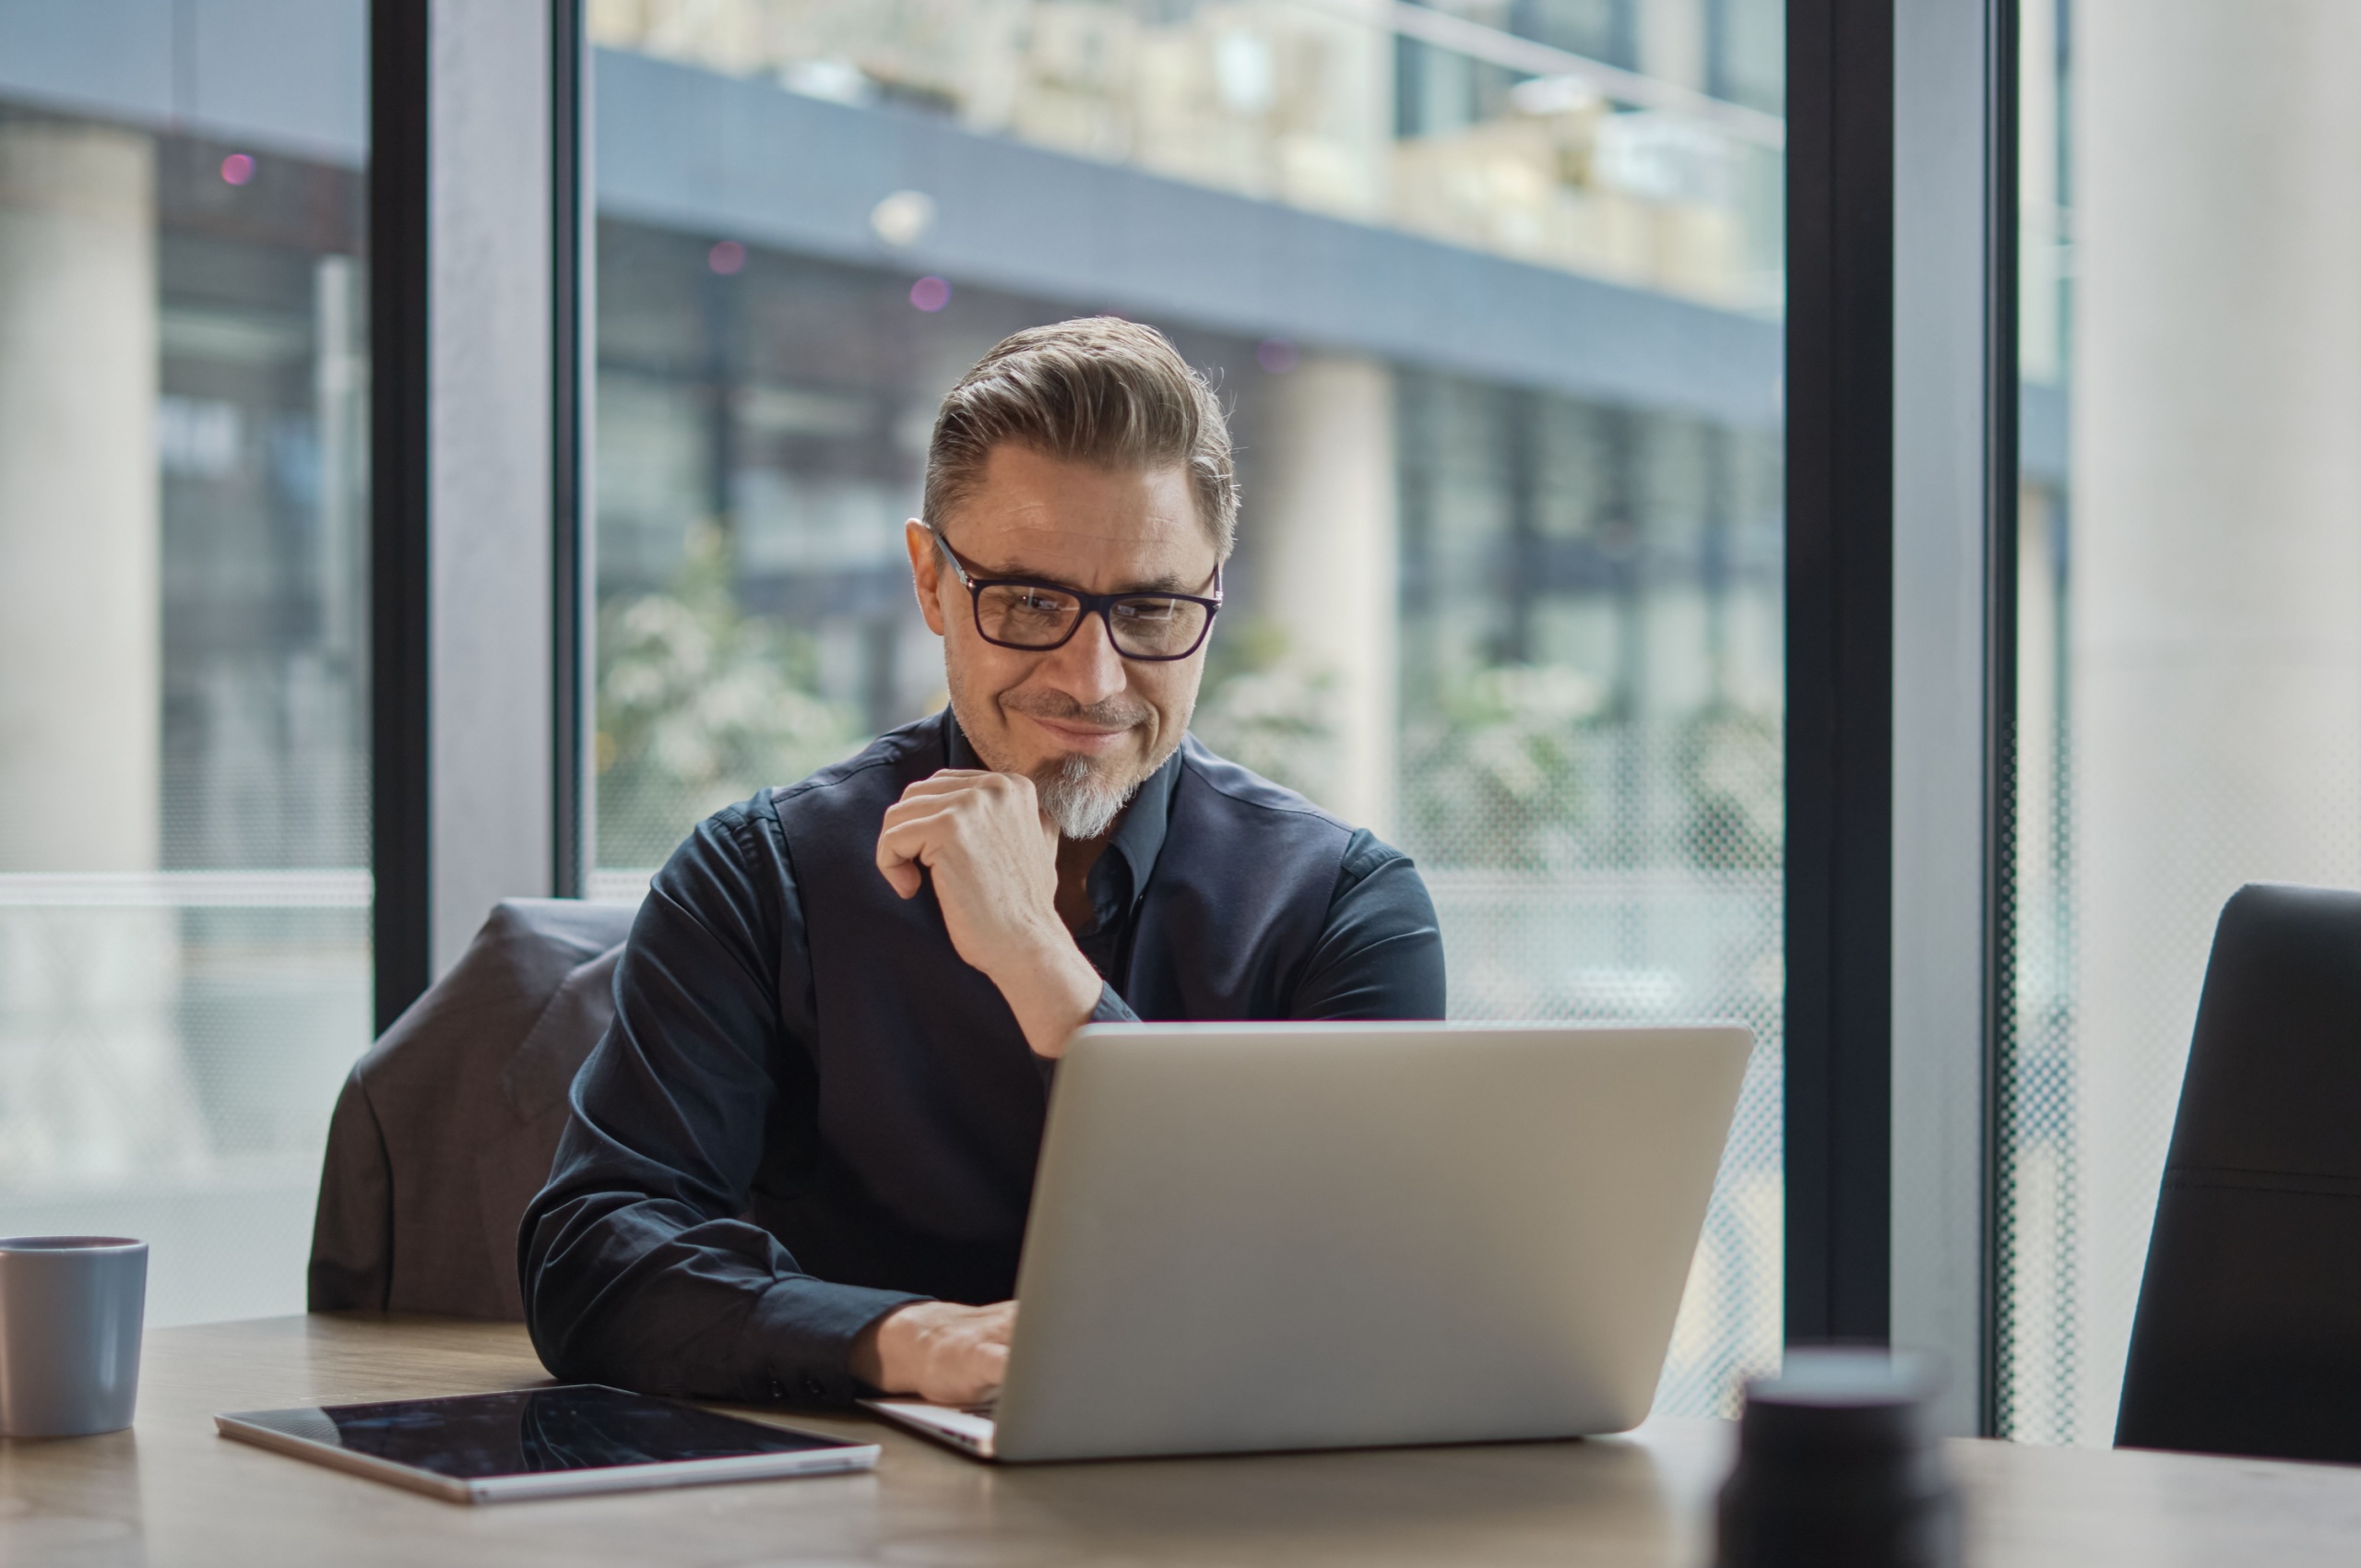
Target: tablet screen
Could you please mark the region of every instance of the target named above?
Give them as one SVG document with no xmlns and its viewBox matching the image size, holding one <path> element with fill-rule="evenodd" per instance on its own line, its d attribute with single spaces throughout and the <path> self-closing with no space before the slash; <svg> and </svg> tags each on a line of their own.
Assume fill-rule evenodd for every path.
<svg viewBox="0 0 2361 1568">
<path fill-rule="evenodd" d="M 297 1439 L 462 1480 L 857 1447 L 836 1440 L 763 1425 L 683 1404 L 588 1384 L 474 1396 L 244 1413 L 237 1420 Z"/>
</svg>

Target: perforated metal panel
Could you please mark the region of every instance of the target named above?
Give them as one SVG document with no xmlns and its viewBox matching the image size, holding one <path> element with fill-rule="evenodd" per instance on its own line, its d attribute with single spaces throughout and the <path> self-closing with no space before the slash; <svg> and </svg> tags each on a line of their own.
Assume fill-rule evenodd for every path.
<svg viewBox="0 0 2361 1568">
<path fill-rule="evenodd" d="M 1780 1348 L 1782 1256 L 1781 878 L 1774 845 L 1751 844 L 1719 864 L 1700 864 L 1693 828 L 1668 812 L 1658 827 L 1610 832 L 1601 845 L 1610 863 L 1550 870 L 1491 871 L 1454 865 L 1498 828 L 1485 818 L 1438 824 L 1414 840 L 1445 934 L 1453 1017 L 1647 1021 L 1727 1019 L 1746 1024 L 1757 1041 L 1657 1398 L 1662 1413 L 1730 1414 L 1744 1377 L 1776 1367 Z M 1605 773 L 1637 761 L 1626 777 L 1647 801 L 1698 792 L 1693 749 L 1670 737 L 1610 727 L 1572 736 L 1572 754 Z"/>
</svg>

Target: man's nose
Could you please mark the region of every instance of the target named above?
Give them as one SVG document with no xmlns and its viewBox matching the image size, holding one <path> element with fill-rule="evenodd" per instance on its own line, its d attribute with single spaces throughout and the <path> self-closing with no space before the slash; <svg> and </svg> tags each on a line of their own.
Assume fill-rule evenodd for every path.
<svg viewBox="0 0 2361 1568">
<path fill-rule="evenodd" d="M 1044 672 L 1058 688 L 1085 707 L 1121 695 L 1127 688 L 1129 677 L 1125 660 L 1113 647 L 1104 615 L 1089 612 L 1066 644 L 1049 654 Z"/>
</svg>

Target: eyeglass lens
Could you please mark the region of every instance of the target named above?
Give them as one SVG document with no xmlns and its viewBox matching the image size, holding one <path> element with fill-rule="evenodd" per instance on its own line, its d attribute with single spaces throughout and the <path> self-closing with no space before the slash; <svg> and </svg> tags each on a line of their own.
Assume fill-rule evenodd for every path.
<svg viewBox="0 0 2361 1568">
<path fill-rule="evenodd" d="M 1049 588 L 1018 585 L 998 585 L 983 588 L 977 601 L 979 629 L 989 640 L 1020 648 L 1047 648 L 1068 637 L 1083 611 L 1079 600 Z M 1116 599 L 1108 609 L 1112 642 L 1119 652 L 1145 659 L 1171 657 L 1190 651 L 1201 637 L 1209 616 L 1205 607 L 1184 599 L 1143 595 Z"/>
</svg>

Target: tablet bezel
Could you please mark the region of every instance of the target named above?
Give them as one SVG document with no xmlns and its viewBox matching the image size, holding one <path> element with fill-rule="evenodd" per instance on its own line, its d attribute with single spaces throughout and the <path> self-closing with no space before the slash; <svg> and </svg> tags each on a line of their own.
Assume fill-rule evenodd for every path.
<svg viewBox="0 0 2361 1568">
<path fill-rule="evenodd" d="M 871 1470 L 877 1463 L 881 1447 L 708 1409 L 705 1413 L 825 1444 L 806 1450 L 469 1478 L 453 1476 L 313 1439 L 267 1423 L 264 1419 L 362 1405 L 395 1405 L 500 1397 L 520 1393 L 553 1392 L 555 1388 L 506 1390 L 421 1396 L 415 1400 L 331 1400 L 271 1409 L 216 1414 L 216 1427 L 222 1436 L 450 1502 L 472 1504 Z M 600 1388 L 660 1404 L 680 1404 L 599 1384 L 555 1385 L 566 1388 Z"/>
</svg>

